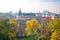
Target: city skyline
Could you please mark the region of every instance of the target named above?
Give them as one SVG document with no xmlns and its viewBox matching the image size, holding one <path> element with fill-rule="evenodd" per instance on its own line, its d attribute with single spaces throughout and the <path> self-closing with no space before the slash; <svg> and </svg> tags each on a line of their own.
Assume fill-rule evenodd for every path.
<svg viewBox="0 0 60 40">
<path fill-rule="evenodd" d="M 57 13 L 60 12 L 60 0 L 0 0 L 0 12 L 10 12 L 8 11 L 18 12 L 19 9 L 23 10 L 21 11 L 24 12 L 37 12 L 45 10 L 49 10 L 49 11 Z"/>
</svg>

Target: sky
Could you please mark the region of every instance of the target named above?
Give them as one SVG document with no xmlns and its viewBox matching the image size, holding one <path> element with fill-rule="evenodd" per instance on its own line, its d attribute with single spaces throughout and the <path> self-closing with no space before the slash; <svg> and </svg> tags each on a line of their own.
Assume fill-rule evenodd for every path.
<svg viewBox="0 0 60 40">
<path fill-rule="evenodd" d="M 21 11 L 24 12 L 40 12 L 38 11 L 42 12 L 44 10 L 49 10 L 50 12 L 59 13 L 60 11 L 60 0 L 0 0 L 0 12 L 7 12 L 11 11 L 14 12 L 18 12 L 19 9 L 23 10 Z"/>
</svg>

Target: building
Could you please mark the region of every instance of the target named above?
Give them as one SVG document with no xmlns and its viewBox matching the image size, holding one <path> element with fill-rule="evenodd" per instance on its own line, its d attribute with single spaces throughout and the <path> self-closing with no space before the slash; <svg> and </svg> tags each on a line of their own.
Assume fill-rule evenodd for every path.
<svg viewBox="0 0 60 40">
<path fill-rule="evenodd" d="M 11 19 L 16 17 L 11 13 L 13 12 L 8 12 L 10 13 L 0 13 L 0 18 L 6 18 Z"/>
<path fill-rule="evenodd" d="M 17 18 L 19 25 L 19 27 L 20 31 L 19 29 L 18 34 L 19 36 L 23 36 L 27 33 L 25 33 L 26 23 L 27 20 L 31 20 L 33 18 L 37 20 L 38 22 L 42 22 L 43 20 L 47 25 L 48 23 L 48 22 L 50 19 L 51 12 L 47 11 L 45 11 L 42 13 L 22 13 L 21 9 L 20 9 L 16 16 L 16 20 Z"/>
<path fill-rule="evenodd" d="M 10 18 L 8 13 L 0 13 L 0 18 Z"/>
<path fill-rule="evenodd" d="M 55 20 L 56 19 L 60 20 L 60 14 L 56 14 L 55 16 Z"/>
<path fill-rule="evenodd" d="M 16 19 L 18 20 L 20 31 L 19 29 L 18 33 L 20 36 L 22 35 L 23 37 L 25 34 L 26 22 L 27 20 L 31 20 L 32 18 L 36 19 L 37 18 L 35 14 L 36 13 L 22 13 L 22 11 L 20 9 L 17 15 L 16 14 Z"/>
</svg>

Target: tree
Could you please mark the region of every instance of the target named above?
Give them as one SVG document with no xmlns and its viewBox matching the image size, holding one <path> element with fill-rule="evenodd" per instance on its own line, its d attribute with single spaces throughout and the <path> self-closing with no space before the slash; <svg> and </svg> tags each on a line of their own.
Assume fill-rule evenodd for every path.
<svg viewBox="0 0 60 40">
<path fill-rule="evenodd" d="M 51 35 L 51 40 L 60 40 L 60 30 L 55 30 L 57 31 L 53 32 L 52 37 Z"/>
<path fill-rule="evenodd" d="M 60 20 L 54 20 L 56 19 L 49 21 L 48 26 L 49 29 L 54 32 L 55 30 L 59 30 L 60 28 Z"/>
<path fill-rule="evenodd" d="M 12 24 L 15 26 L 17 26 L 18 22 L 16 19 L 11 19 L 10 22 Z"/>
<path fill-rule="evenodd" d="M 38 27 L 39 24 L 37 20 L 34 19 L 30 19 L 32 20 L 26 22 L 26 34 L 29 35 L 35 35 L 37 31 Z"/>
<path fill-rule="evenodd" d="M 59 35 L 60 34 L 55 32 L 58 32 L 60 29 L 60 20 L 57 20 L 53 19 L 55 20 L 50 20 L 48 24 L 48 29 L 51 30 L 52 35 L 51 40 Z M 58 39 L 53 39 L 56 40 Z M 51 35 L 50 34 L 50 36 L 51 36 Z"/>
<path fill-rule="evenodd" d="M 16 37 L 16 30 L 17 26 L 15 25 L 18 25 L 14 23 L 16 22 L 17 24 L 17 21 L 14 22 L 6 18 L 5 18 L 1 21 L 0 22 L 0 31 L 1 39 L 5 40 L 9 39 L 11 40 L 13 37 Z M 10 24 L 10 22 L 11 22 L 11 23 Z M 8 39 L 6 39 L 6 38 L 7 38 Z"/>
<path fill-rule="evenodd" d="M 39 38 L 38 36 L 39 39 L 42 38 L 41 40 L 47 40 L 48 36 L 48 31 L 49 31 L 47 27 L 47 23 L 45 21 L 41 21 L 39 26 L 41 27 L 39 28 L 41 31 Z"/>
<path fill-rule="evenodd" d="M 0 20 L 0 39 L 2 40 L 3 39 L 7 39 L 8 38 L 7 33 L 7 27 L 9 24 L 8 23 L 9 19 L 4 18 L 1 22 Z"/>
</svg>

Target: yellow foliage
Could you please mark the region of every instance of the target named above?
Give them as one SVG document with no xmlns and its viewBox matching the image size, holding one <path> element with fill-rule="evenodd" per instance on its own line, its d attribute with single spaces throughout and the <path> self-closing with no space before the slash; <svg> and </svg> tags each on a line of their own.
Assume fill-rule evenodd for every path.
<svg viewBox="0 0 60 40">
<path fill-rule="evenodd" d="M 27 25 L 25 26 L 29 27 L 27 26 L 31 27 L 32 26 L 31 21 L 27 21 L 26 23 Z"/>
<path fill-rule="evenodd" d="M 60 40 L 60 31 L 59 30 L 57 30 L 54 32 L 53 33 L 51 37 L 51 40 Z"/>
<path fill-rule="evenodd" d="M 54 31 L 60 29 L 60 20 L 51 20 L 48 24 L 48 28 L 52 31 Z"/>
<path fill-rule="evenodd" d="M 39 25 L 37 24 L 39 24 L 37 20 L 33 19 L 30 19 L 32 20 L 26 22 L 26 33 L 27 35 L 31 35 L 36 32 Z"/>
<path fill-rule="evenodd" d="M 18 24 L 16 19 L 11 19 L 10 22 L 12 24 L 17 25 Z"/>
<path fill-rule="evenodd" d="M 0 28 L 2 26 L 1 22 L 0 24 Z"/>
<path fill-rule="evenodd" d="M 8 32 L 8 35 L 10 36 L 8 36 L 10 40 L 17 40 L 16 37 L 16 33 L 14 32 Z"/>
</svg>

